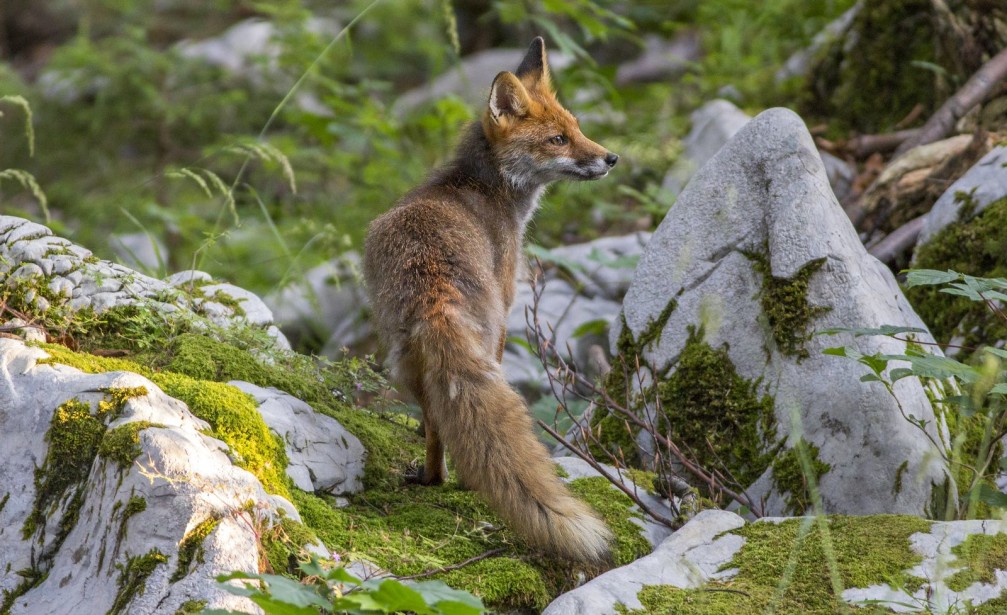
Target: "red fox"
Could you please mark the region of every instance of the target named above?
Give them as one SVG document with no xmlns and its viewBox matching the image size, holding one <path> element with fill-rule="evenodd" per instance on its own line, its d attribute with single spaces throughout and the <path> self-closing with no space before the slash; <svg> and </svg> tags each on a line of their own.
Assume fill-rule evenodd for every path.
<svg viewBox="0 0 1007 615">
<path fill-rule="evenodd" d="M 606 176 L 619 157 L 582 135 L 576 118 L 559 104 L 551 86 L 544 41 L 536 37 L 515 73 L 504 71 L 495 76 L 481 121 L 473 124 L 461 140 L 455 158 L 370 225 L 365 244 L 364 270 L 376 329 L 387 351 L 393 380 L 406 388 L 422 407 L 427 457 L 417 479 L 428 486 L 445 481 L 444 447 L 450 454 L 461 483 L 483 494 L 508 524 L 531 545 L 562 557 L 590 563 L 608 562 L 611 532 L 589 507 L 572 496 L 558 479 L 546 449 L 535 437 L 526 404 L 506 382 L 500 363 L 504 349 L 506 319 L 516 293 L 516 275 L 523 264 L 522 245 L 525 228 L 547 184 L 561 179 L 594 180 Z"/>
</svg>

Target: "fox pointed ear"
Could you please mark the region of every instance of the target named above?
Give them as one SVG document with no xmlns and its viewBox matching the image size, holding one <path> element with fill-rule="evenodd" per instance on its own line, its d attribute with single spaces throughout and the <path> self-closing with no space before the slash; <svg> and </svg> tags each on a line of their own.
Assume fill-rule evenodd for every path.
<svg viewBox="0 0 1007 615">
<path fill-rule="evenodd" d="M 529 96 L 521 81 L 512 73 L 505 71 L 498 74 L 492 83 L 488 103 L 489 113 L 494 122 L 499 124 L 506 118 L 518 118 L 523 116 L 527 113 L 529 104 Z"/>
<path fill-rule="evenodd" d="M 517 77 L 528 87 L 550 88 L 550 76 L 546 51 L 543 37 L 536 37 L 532 42 L 526 54 L 516 72 Z"/>
</svg>

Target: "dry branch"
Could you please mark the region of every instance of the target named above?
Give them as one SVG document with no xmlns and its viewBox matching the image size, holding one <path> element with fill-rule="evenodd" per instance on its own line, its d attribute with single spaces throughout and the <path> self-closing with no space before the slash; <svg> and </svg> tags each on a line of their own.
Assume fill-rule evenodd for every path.
<svg viewBox="0 0 1007 615">
<path fill-rule="evenodd" d="M 988 61 L 950 98 L 931 117 L 916 136 L 903 142 L 896 150 L 896 156 L 912 148 L 939 140 L 950 133 L 956 122 L 970 109 L 984 100 L 997 85 L 1007 77 L 1007 47 Z"/>
<path fill-rule="evenodd" d="M 925 222 L 926 214 L 913 219 L 886 236 L 868 250 L 871 255 L 887 265 L 894 263 L 897 258 L 914 246 Z"/>
</svg>

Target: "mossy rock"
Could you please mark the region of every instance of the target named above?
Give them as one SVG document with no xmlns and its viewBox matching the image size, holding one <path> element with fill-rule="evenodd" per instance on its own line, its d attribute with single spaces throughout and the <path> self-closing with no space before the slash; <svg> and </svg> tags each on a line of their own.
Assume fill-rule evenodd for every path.
<svg viewBox="0 0 1007 615">
<path fill-rule="evenodd" d="M 291 498 L 301 515 L 303 524 L 286 519 L 263 536 L 263 560 L 276 574 L 295 574 L 295 561 L 306 556 L 302 547 L 319 539 L 346 562 L 362 558 L 401 576 L 455 566 L 492 550 L 492 556 L 434 576 L 455 587 L 472 591 L 495 609 L 543 608 L 554 596 L 577 585 L 580 568 L 553 560 L 531 550 L 509 531 L 478 494 L 460 488 L 454 481 L 436 488 L 403 484 L 402 475 L 410 462 L 422 459 L 421 441 L 407 420 L 388 417 L 353 407 L 310 379 L 310 371 L 283 373 L 277 367 L 262 363 L 245 350 L 210 338 L 183 334 L 152 355 L 136 354 L 128 360 L 94 356 L 51 344 L 43 347 L 52 357 L 44 362 L 67 364 L 86 372 L 131 371 L 149 378 L 168 394 L 187 403 L 192 412 L 212 425 L 212 434 L 230 444 L 236 463 L 256 474 L 268 491 Z M 350 505 L 340 508 L 333 498 L 297 491 L 285 475 L 286 459 L 283 446 L 267 429 L 249 396 L 219 380 L 243 378 L 261 386 L 289 386 L 300 391 L 312 407 L 339 420 L 370 451 L 364 492 L 347 496 Z M 651 550 L 639 527 L 631 521 L 630 500 L 599 478 L 574 480 L 570 489 L 596 507 L 616 534 L 614 564 L 625 564 Z M 183 578 L 200 556 L 202 540 L 212 529 L 213 520 L 207 520 L 183 539 L 174 578 Z M 121 427 L 110 434 L 107 456 L 119 462 L 134 452 L 136 431 Z M 124 578 L 138 578 L 135 569 L 123 570 Z"/>
</svg>

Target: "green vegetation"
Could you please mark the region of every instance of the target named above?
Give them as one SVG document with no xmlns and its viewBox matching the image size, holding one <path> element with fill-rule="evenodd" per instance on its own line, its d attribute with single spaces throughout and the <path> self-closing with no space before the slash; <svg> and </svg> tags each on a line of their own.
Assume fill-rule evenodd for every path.
<svg viewBox="0 0 1007 615">
<path fill-rule="evenodd" d="M 816 317 L 830 310 L 828 306 L 811 306 L 807 298 L 809 278 L 822 267 L 826 261 L 824 257 L 810 261 L 804 265 L 790 278 L 784 278 L 773 275 L 768 255 L 749 253 L 748 258 L 753 261 L 753 267 L 763 278 L 763 286 L 760 298 L 763 311 L 767 318 L 774 338 L 780 351 L 787 355 L 794 356 L 799 360 L 809 356 L 804 344 L 814 335 L 811 329 L 812 322 Z"/>
<path fill-rule="evenodd" d="M 713 582 L 696 589 L 681 589 L 665 586 L 645 586 L 638 596 L 645 609 L 641 611 L 621 608 L 620 613 L 674 613 L 678 615 L 754 615 L 768 612 L 825 615 L 844 612 L 846 605 L 836 593 L 836 589 L 869 586 L 880 582 L 912 591 L 924 580 L 910 576 L 905 572 L 923 559 L 910 548 L 909 538 L 913 533 L 930 531 L 930 523 L 916 517 L 887 515 L 867 517 L 835 516 L 787 520 L 780 523 L 765 522 L 751 523 L 732 533 L 745 537 L 745 543 L 724 570 L 737 568 L 737 574 L 724 582 Z M 866 612 L 890 612 L 887 608 Z"/>
<path fill-rule="evenodd" d="M 199 523 L 183 537 L 179 544 L 177 566 L 169 581 L 173 583 L 182 579 L 191 571 L 194 562 L 200 563 L 204 561 L 205 550 L 202 544 L 206 538 L 219 525 L 219 519 L 211 517 Z"/>
<path fill-rule="evenodd" d="M 939 232 L 915 252 L 915 266 L 921 269 L 952 270 L 966 275 L 993 278 L 1007 278 L 1007 252 L 1003 248 L 1007 238 L 1007 195 L 988 206 L 974 218 L 958 220 Z M 957 337 L 956 344 L 965 347 L 965 355 L 981 345 L 1007 339 L 1007 324 L 983 304 L 962 296 L 951 296 L 935 286 L 917 286 L 906 290 L 907 297 L 938 341 L 947 342 Z"/>
<path fill-rule="evenodd" d="M 963 567 L 947 580 L 947 586 L 954 591 L 963 591 L 974 583 L 996 583 L 994 574 L 996 570 L 1007 570 L 1007 534 L 1000 533 L 995 535 L 977 534 L 970 534 L 964 542 L 954 547 L 952 551 L 959 559 L 951 565 Z"/>
<path fill-rule="evenodd" d="M 783 494 L 790 513 L 796 515 L 809 514 L 813 512 L 813 500 L 811 485 L 820 485 L 820 480 L 832 467 L 828 464 L 819 460 L 819 448 L 802 438 L 793 447 L 779 452 L 772 462 L 773 479 L 778 491 Z M 806 455 L 811 464 L 810 478 L 801 462 L 800 455 Z M 896 483 L 900 486 L 904 464 L 896 474 Z"/>
<path fill-rule="evenodd" d="M 117 564 L 120 574 L 118 583 L 119 591 L 107 615 L 119 615 L 129 612 L 125 610 L 135 597 L 144 593 L 147 579 L 158 566 L 167 562 L 167 557 L 155 548 L 143 555 L 130 556 L 125 564 Z"/>
</svg>

